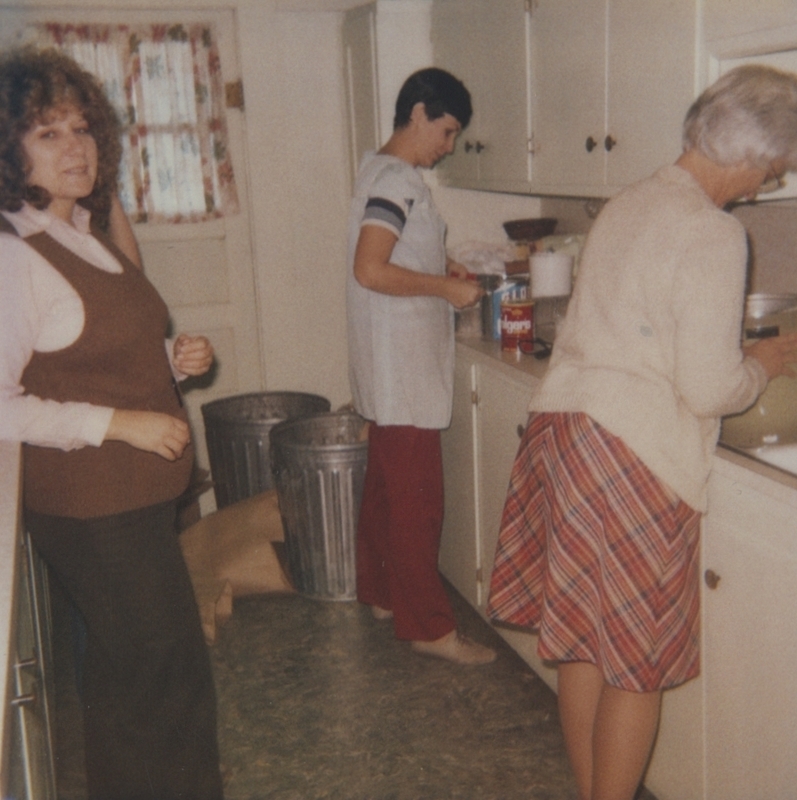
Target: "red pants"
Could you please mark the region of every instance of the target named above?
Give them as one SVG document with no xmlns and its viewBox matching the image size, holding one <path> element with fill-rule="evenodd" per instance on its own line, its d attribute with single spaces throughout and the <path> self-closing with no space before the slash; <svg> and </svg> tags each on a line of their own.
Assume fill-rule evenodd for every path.
<svg viewBox="0 0 797 800">
<path fill-rule="evenodd" d="M 443 516 L 443 488 L 442 455 L 439 431 L 408 426 L 379 426 L 373 423 L 370 428 L 368 458 L 357 536 L 357 576 L 358 598 L 361 602 L 393 611 L 396 638 L 417 641 L 431 641 L 442 637 L 456 627 L 455 618 L 438 570 L 438 558 Z"/>
</svg>

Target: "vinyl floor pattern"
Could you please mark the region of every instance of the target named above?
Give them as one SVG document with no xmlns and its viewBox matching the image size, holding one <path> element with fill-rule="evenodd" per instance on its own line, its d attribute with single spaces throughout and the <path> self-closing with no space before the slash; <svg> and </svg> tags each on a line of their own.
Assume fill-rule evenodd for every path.
<svg viewBox="0 0 797 800">
<path fill-rule="evenodd" d="M 295 595 L 267 595 L 236 600 L 233 618 L 223 627 L 211 653 L 219 700 L 219 733 L 227 800 L 575 800 L 558 720 L 555 695 L 454 591 L 450 590 L 462 631 L 478 641 L 498 648 L 499 657 L 492 665 L 466 668 L 412 653 L 408 644 L 394 639 L 390 622 L 374 621 L 368 609 L 352 602 L 328 603 Z M 58 800 L 81 800 L 85 796 L 79 714 L 75 692 L 67 620 L 55 601 Z M 639 800 L 656 800 L 643 790 Z"/>
</svg>

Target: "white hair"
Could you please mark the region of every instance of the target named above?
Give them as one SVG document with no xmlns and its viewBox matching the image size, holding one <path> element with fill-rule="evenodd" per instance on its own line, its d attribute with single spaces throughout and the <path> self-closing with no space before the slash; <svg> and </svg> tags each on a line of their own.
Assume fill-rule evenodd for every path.
<svg viewBox="0 0 797 800">
<path fill-rule="evenodd" d="M 766 170 L 776 161 L 783 164 L 788 170 L 797 170 L 797 75 L 762 65 L 744 65 L 729 71 L 701 94 L 688 111 L 683 126 L 683 150 L 697 150 L 722 167 L 743 163 Z"/>
</svg>

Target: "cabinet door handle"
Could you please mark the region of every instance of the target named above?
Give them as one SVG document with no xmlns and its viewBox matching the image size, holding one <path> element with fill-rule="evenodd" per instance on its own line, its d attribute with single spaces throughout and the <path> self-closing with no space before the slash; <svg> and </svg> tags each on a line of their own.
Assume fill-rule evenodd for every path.
<svg viewBox="0 0 797 800">
<path fill-rule="evenodd" d="M 20 695 L 10 700 L 10 705 L 13 707 L 22 707 L 35 705 L 37 699 L 35 693 Z"/>
<path fill-rule="evenodd" d="M 586 139 L 585 146 L 588 153 L 590 153 L 594 150 L 597 145 L 597 141 L 591 136 Z"/>
<path fill-rule="evenodd" d="M 609 153 L 618 142 L 610 135 L 605 136 L 604 144 L 605 150 Z"/>
<path fill-rule="evenodd" d="M 475 146 L 476 152 L 477 154 L 482 152 L 486 147 L 484 144 L 477 140 Z"/>
<path fill-rule="evenodd" d="M 706 584 L 709 589 L 714 590 L 716 589 L 720 581 L 721 577 L 711 569 L 707 569 L 704 574 L 704 579 Z"/>
<path fill-rule="evenodd" d="M 16 662 L 14 666 L 17 670 L 29 668 L 34 668 L 38 667 L 38 658 L 36 653 L 34 652 L 31 657 Z"/>
<path fill-rule="evenodd" d="M 464 144 L 464 150 L 467 154 L 468 153 L 473 149 L 474 149 L 474 145 L 469 141 L 466 140 Z"/>
</svg>

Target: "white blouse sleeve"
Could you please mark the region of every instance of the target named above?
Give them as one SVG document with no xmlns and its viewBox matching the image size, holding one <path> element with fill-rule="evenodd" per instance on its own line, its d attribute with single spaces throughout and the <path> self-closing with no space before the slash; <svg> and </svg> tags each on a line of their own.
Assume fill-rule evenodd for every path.
<svg viewBox="0 0 797 800">
<path fill-rule="evenodd" d="M 113 414 L 113 409 L 75 402 L 62 403 L 25 394 L 21 382 L 23 373 L 35 350 L 54 299 L 50 291 L 52 267 L 22 240 L 12 235 L 0 234 L 0 439 L 70 450 L 88 445 L 99 446 L 103 441 Z"/>
</svg>

